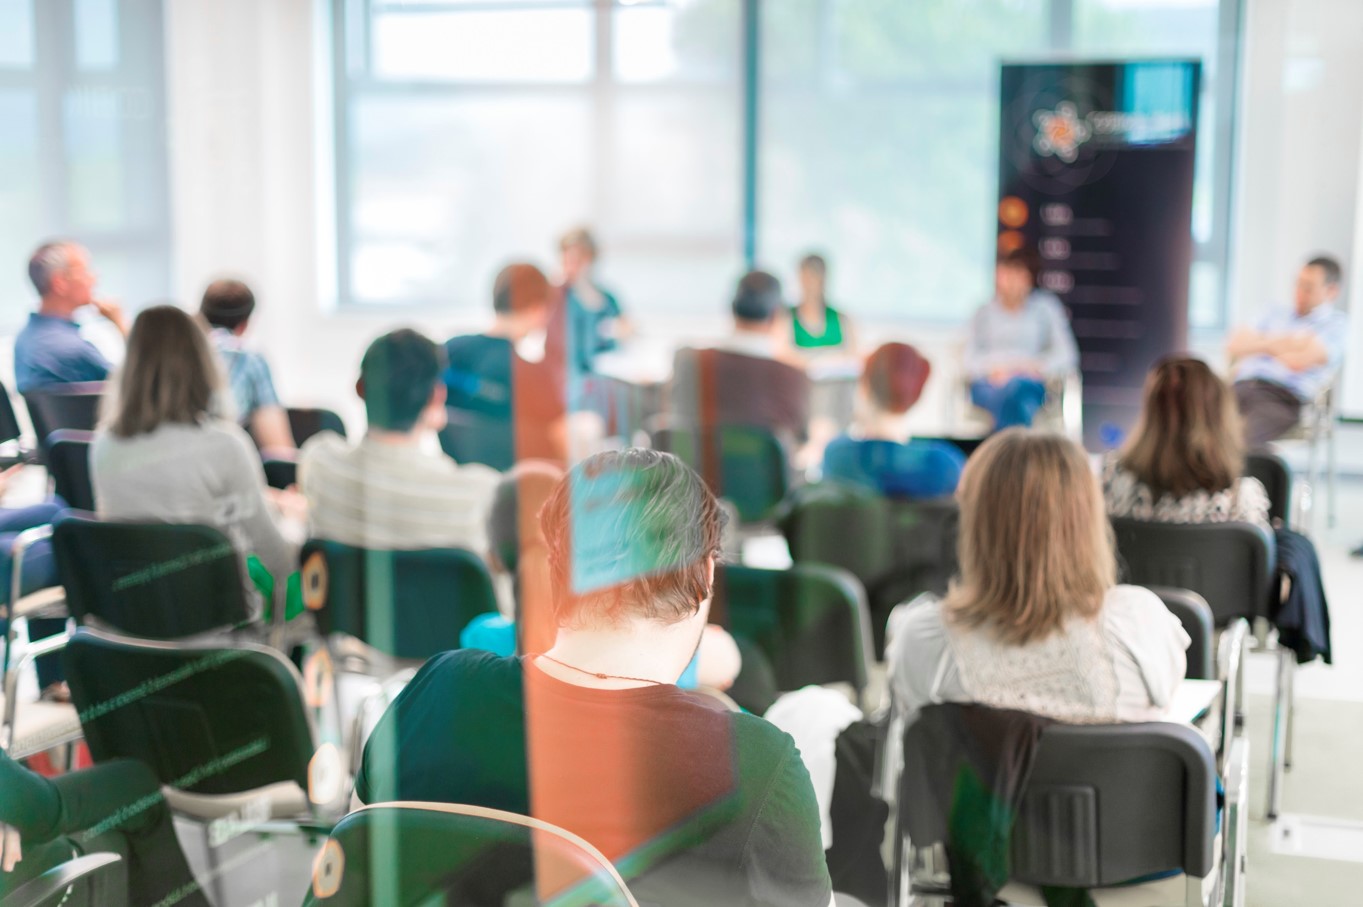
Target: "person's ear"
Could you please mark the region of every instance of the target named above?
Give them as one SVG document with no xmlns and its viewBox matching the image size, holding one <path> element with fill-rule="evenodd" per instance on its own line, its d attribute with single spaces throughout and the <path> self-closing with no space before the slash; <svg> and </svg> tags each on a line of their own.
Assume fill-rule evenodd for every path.
<svg viewBox="0 0 1363 907">
<path fill-rule="evenodd" d="M 363 400 L 365 397 L 365 386 L 363 377 L 359 377 L 355 384 L 355 390 L 357 395 Z"/>
<path fill-rule="evenodd" d="M 250 321 L 249 317 L 237 325 L 232 331 L 235 336 L 240 337 L 246 333 Z"/>
</svg>

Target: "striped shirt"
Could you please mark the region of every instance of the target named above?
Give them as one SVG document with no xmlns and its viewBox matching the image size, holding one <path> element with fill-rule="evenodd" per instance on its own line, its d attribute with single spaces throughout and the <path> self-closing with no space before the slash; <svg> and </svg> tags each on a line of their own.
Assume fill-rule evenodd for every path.
<svg viewBox="0 0 1363 907">
<path fill-rule="evenodd" d="M 500 476 L 495 470 L 476 464 L 461 466 L 442 454 L 431 454 L 414 445 L 379 442 L 367 435 L 354 447 L 333 432 L 323 432 L 307 441 L 301 451 L 298 469 L 299 487 L 309 503 L 310 536 L 372 549 L 395 550 L 460 547 L 484 556 L 488 549 L 486 521 Z"/>
</svg>

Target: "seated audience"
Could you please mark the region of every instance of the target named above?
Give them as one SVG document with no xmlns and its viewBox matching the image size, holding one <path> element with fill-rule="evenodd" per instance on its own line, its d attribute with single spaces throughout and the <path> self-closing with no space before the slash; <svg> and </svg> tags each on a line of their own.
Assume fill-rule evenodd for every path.
<svg viewBox="0 0 1363 907">
<path fill-rule="evenodd" d="M 697 475 L 670 454 L 634 449 L 596 454 L 558 484 L 540 516 L 552 579 L 552 601 L 527 604 L 551 612 L 559 630 L 549 650 L 515 659 L 457 650 L 430 659 L 388 710 L 369 739 L 355 787 L 358 800 L 373 803 L 396 799 L 472 804 L 529 814 L 577 833 L 603 851 L 625 874 L 643 902 L 824 906 L 830 902 L 831 888 L 820 836 L 819 811 L 808 775 L 791 738 L 757 716 L 725 711 L 675 685 L 694 654 L 706 625 L 723 520 L 717 501 Z"/>
<path fill-rule="evenodd" d="M 48 525 L 65 509 L 65 502 L 55 496 L 51 501 L 17 508 L 0 508 L 0 548 L 5 554 L 0 560 L 0 635 L 8 632 L 8 622 L 3 605 L 8 604 L 12 590 L 12 575 L 14 560 L 9 554 L 18 536 L 24 531 Z M 60 584 L 50 538 L 36 540 L 26 549 L 22 563 L 20 595 L 27 595 L 42 589 Z M 65 700 L 70 696 L 64 685 L 59 652 L 37 658 L 35 664 L 39 687 L 44 698 Z M 66 617 L 28 619 L 29 640 L 36 641 L 63 633 L 66 627 Z M 0 471 L 0 497 L 4 497 L 10 478 L 23 468 L 21 463 Z"/>
<path fill-rule="evenodd" d="M 88 251 L 73 242 L 59 240 L 43 244 L 35 251 L 29 261 L 29 277 L 40 297 L 39 307 L 16 338 L 14 366 L 17 390 L 22 393 L 62 384 L 104 381 L 109 375 L 111 364 L 94 345 L 81 336 L 73 314 L 90 304 L 126 337 L 128 333 L 127 319 L 117 302 L 97 298 L 92 294 L 97 279 L 90 268 Z"/>
<path fill-rule="evenodd" d="M 1036 264 L 1031 252 L 1017 250 L 1000 255 L 995 266 L 996 290 L 994 298 L 975 312 L 968 331 L 964 365 L 969 379 L 972 403 L 990 412 L 997 430 L 1013 426 L 1029 426 L 1046 399 L 1046 382 L 1073 372 L 1078 366 L 1077 348 L 1064 307 L 1053 293 L 1036 287 Z"/>
<path fill-rule="evenodd" d="M 827 262 L 822 255 L 810 253 L 804 256 L 799 264 L 800 301 L 790 310 L 794 345 L 798 350 L 811 352 L 829 350 L 855 351 L 855 338 L 852 324 L 845 314 L 829 304 L 826 296 Z"/>
<path fill-rule="evenodd" d="M 903 418 L 919 398 L 930 373 L 930 364 L 911 345 L 887 342 L 868 356 L 858 388 L 857 406 L 851 431 L 832 441 L 824 451 L 823 478 L 860 484 L 889 497 L 928 498 L 947 495 L 954 492 L 966 459 L 956 446 L 940 441 L 911 440 Z"/>
<path fill-rule="evenodd" d="M 50 780 L 16 763 L 0 750 L 0 851 L 4 852 L 0 874 L 0 901 L 15 889 L 60 864 L 83 855 L 107 852 L 122 855 L 127 878 L 126 903 L 138 906 L 175 903 L 187 907 L 209 907 L 209 902 L 194 878 L 177 839 L 170 812 L 162 796 L 159 781 L 144 764 L 131 760 L 115 760 Z M 67 890 L 61 902 L 64 907 L 105 907 L 93 902 L 85 885 L 78 883 Z"/>
<path fill-rule="evenodd" d="M 309 439 L 302 448 L 298 469 L 299 485 L 307 501 L 311 536 L 366 548 L 392 550 L 462 547 L 484 556 L 488 551 L 485 523 L 499 476 L 494 470 L 477 464 L 459 465 L 438 451 L 426 451 L 421 445 L 445 424 L 444 356 L 437 345 L 414 330 L 404 329 L 383 335 L 370 345 L 362 360 L 356 390 L 365 402 L 369 428 L 354 446 L 330 431 Z"/>
<path fill-rule="evenodd" d="M 1141 419 L 1124 449 L 1105 458 L 1102 485 L 1109 515 L 1164 522 L 1193 523 L 1235 521 L 1256 523 L 1269 529 L 1269 497 L 1260 480 L 1242 475 L 1244 463 L 1243 439 L 1233 395 L 1223 381 L 1202 361 L 1185 355 L 1163 358 L 1148 376 Z"/>
<path fill-rule="evenodd" d="M 1003 432 L 986 441 L 967 462 L 960 489 L 959 576 L 945 598 L 898 609 L 892 618 L 888 656 L 897 706 L 909 717 L 929 703 L 970 702 L 1079 723 L 1156 720 L 1165 714 L 1186 668 L 1185 651 L 1190 642 L 1179 621 L 1150 590 L 1116 584 L 1116 557 L 1099 487 L 1082 448 L 1059 436 L 1016 429 Z"/>
<path fill-rule="evenodd" d="M 748 425 L 768 428 L 789 444 L 803 443 L 808 436 L 811 384 L 803 369 L 794 363 L 786 341 L 789 331 L 779 280 L 764 271 L 752 271 L 740 280 L 732 304 L 734 329 L 730 337 L 711 349 L 682 349 L 676 353 L 672 386 L 673 407 L 682 417 L 697 426 Z"/>
<path fill-rule="evenodd" d="M 533 264 L 518 263 L 505 266 L 495 278 L 493 293 L 494 323 L 486 333 L 456 336 L 445 343 L 447 406 L 484 416 L 514 432 L 516 459 L 545 459 L 561 462 L 567 458 L 563 363 L 556 355 L 548 355 L 540 362 L 529 362 L 518 353 L 516 346 L 530 336 L 542 333 L 547 328 L 555 302 L 555 293 L 546 276 Z"/>
<path fill-rule="evenodd" d="M 237 280 L 218 280 L 207 286 L 201 302 L 200 315 L 208 326 L 210 339 L 225 368 L 230 389 L 236 405 L 236 416 L 247 428 L 263 451 L 290 451 L 295 445 L 286 409 L 282 406 L 275 390 L 270 369 L 263 356 L 246 348 L 243 339 L 255 309 L 255 296 L 247 285 Z"/>
<path fill-rule="evenodd" d="M 629 325 L 615 296 L 597 283 L 594 276 L 594 268 L 598 255 L 598 244 L 588 228 L 580 227 L 567 232 L 560 240 L 561 264 L 563 284 L 563 302 L 566 313 L 567 344 L 570 350 L 570 366 L 578 373 L 590 373 L 596 355 L 614 348 L 629 331 Z"/>
<path fill-rule="evenodd" d="M 1311 259 L 1303 266 L 1297 278 L 1294 309 L 1268 314 L 1254 330 L 1243 329 L 1232 334 L 1226 349 L 1232 364 L 1235 396 L 1244 421 L 1244 435 L 1251 449 L 1281 437 L 1298 424 L 1303 404 L 1312 402 L 1330 385 L 1341 365 L 1348 336 L 1347 316 L 1334 305 L 1341 290 L 1342 272 L 1337 260 L 1324 256 Z"/>
<path fill-rule="evenodd" d="M 173 305 L 157 305 L 140 312 L 129 335 L 127 361 L 106 394 L 104 420 L 90 448 L 91 475 L 100 516 L 119 520 L 207 524 L 222 529 L 242 556 L 255 555 L 274 578 L 277 601 L 282 602 L 286 577 L 296 568 L 297 550 L 281 533 L 257 450 L 244 430 L 224 416 L 222 374 L 205 335 L 190 315 Z M 247 580 L 248 601 L 260 600 Z"/>
</svg>

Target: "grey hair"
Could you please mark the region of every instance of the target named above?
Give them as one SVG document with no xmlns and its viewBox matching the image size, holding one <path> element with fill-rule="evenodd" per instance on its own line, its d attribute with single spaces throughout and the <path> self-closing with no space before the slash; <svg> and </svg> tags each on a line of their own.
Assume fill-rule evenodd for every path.
<svg viewBox="0 0 1363 907">
<path fill-rule="evenodd" d="M 65 272 L 71 266 L 71 251 L 77 245 L 69 240 L 54 240 L 42 244 L 34 251 L 29 260 L 28 269 L 29 278 L 40 296 L 47 296 L 51 289 L 52 279 L 55 275 Z"/>
</svg>

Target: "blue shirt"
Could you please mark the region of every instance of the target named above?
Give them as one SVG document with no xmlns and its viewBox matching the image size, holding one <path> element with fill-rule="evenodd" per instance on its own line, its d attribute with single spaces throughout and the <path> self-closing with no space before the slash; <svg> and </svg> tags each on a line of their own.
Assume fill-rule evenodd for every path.
<svg viewBox="0 0 1363 907">
<path fill-rule="evenodd" d="M 940 441 L 911 440 L 906 444 L 880 439 L 857 440 L 843 434 L 831 442 L 824 451 L 823 478 L 854 483 L 887 496 L 924 499 L 949 495 L 956 489 L 966 458 L 959 449 L 948 443 Z"/>
<path fill-rule="evenodd" d="M 1247 357 L 1235 368 L 1234 381 L 1260 380 L 1285 387 L 1303 401 L 1312 401 L 1330 384 L 1341 365 L 1348 337 L 1347 316 L 1330 304 L 1319 305 L 1305 316 L 1298 316 L 1294 309 L 1276 312 L 1262 319 L 1256 329 L 1262 333 L 1289 333 L 1307 331 L 1313 333 L 1327 349 L 1328 359 L 1326 364 L 1299 372 L 1294 371 L 1272 356 L 1258 355 Z"/>
<path fill-rule="evenodd" d="M 260 354 L 245 349 L 238 336 L 221 327 L 212 329 L 210 338 L 224 364 L 233 398 L 237 407 L 236 417 L 244 423 L 258 410 L 267 407 L 280 405 L 268 364 Z"/>
<path fill-rule="evenodd" d="M 80 335 L 78 325 L 72 321 L 32 312 L 27 324 L 16 337 L 14 366 L 17 390 L 22 393 L 52 385 L 105 381 L 111 369 L 110 363 L 96 347 Z"/>
</svg>

